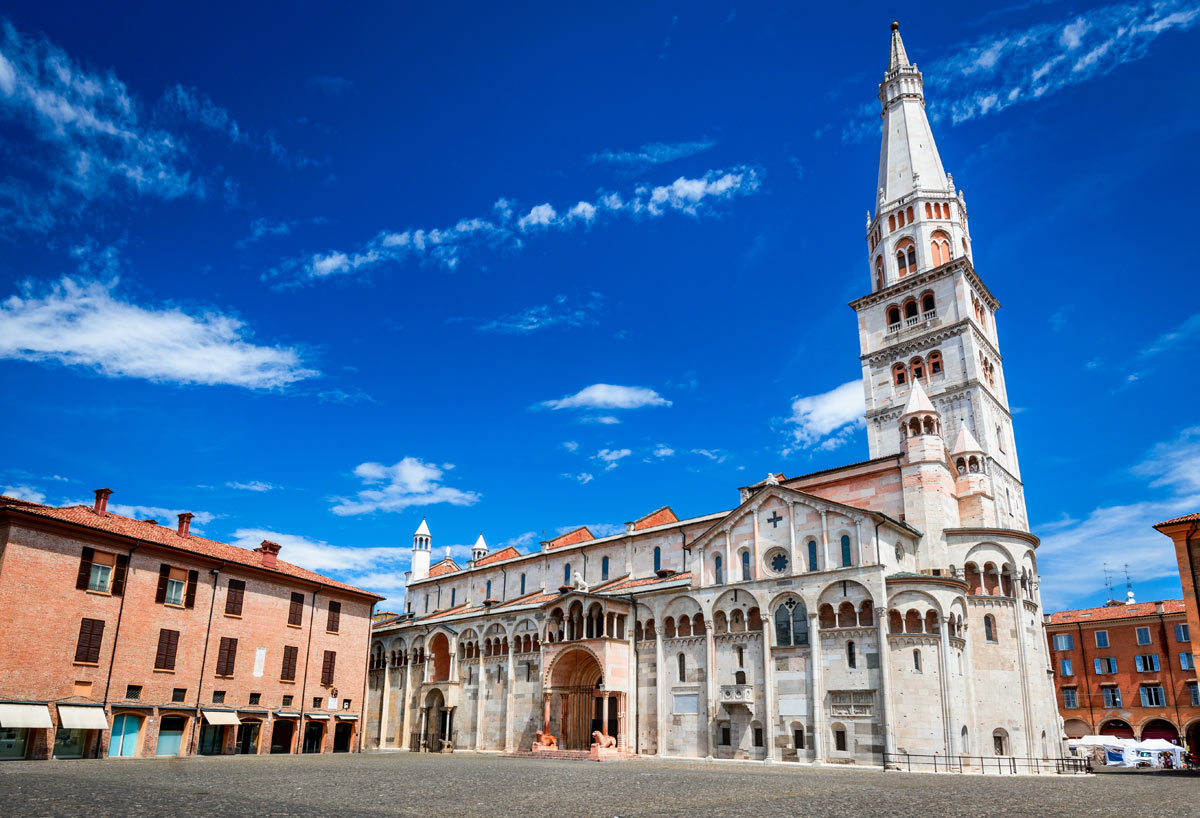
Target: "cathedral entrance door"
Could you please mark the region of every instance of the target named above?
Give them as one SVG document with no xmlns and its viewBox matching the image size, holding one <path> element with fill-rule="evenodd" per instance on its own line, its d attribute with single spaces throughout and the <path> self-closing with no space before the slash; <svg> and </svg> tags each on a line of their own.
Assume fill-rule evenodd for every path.
<svg viewBox="0 0 1200 818">
<path fill-rule="evenodd" d="M 545 693 L 558 699 L 560 710 L 560 727 L 559 746 L 568 750 L 585 751 L 590 748 L 592 731 L 601 729 L 601 714 L 599 708 L 599 692 L 603 682 L 603 674 L 599 662 L 591 651 L 580 648 L 566 651 L 559 655 L 550 674 L 550 689 Z"/>
</svg>

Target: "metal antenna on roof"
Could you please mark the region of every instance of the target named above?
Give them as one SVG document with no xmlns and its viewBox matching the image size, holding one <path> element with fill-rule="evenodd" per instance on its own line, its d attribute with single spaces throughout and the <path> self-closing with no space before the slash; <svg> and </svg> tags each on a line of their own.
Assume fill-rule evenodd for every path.
<svg viewBox="0 0 1200 818">
<path fill-rule="evenodd" d="M 1105 580 L 1105 584 L 1109 593 L 1109 600 L 1110 602 L 1114 601 L 1112 582 L 1107 561 L 1103 565 Z"/>
<path fill-rule="evenodd" d="M 1132 585 L 1131 580 L 1128 563 L 1124 563 L 1124 570 L 1126 579 L 1127 593 L 1127 603 L 1132 603 L 1134 599 L 1134 593 L 1132 589 Z"/>
</svg>

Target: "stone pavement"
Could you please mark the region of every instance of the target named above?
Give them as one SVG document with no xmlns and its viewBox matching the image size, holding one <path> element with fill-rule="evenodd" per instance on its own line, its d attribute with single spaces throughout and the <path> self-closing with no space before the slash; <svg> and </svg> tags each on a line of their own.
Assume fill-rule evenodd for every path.
<svg viewBox="0 0 1200 818">
<path fill-rule="evenodd" d="M 794 816 L 895 816 L 994 818 L 1001 816 L 1173 816 L 1200 815 L 1200 779 L 1165 775 L 1102 775 L 1091 777 L 1010 777 L 913 774 L 776 765 L 634 760 L 604 764 L 473 755 L 360 754 L 356 755 L 233 757 L 0 763 L 0 811 L 6 818 L 87 816 L 91 818 L 194 815 L 265 818 L 277 816 L 387 816 L 521 818 L 649 818 L 655 816 L 763 817 Z"/>
</svg>

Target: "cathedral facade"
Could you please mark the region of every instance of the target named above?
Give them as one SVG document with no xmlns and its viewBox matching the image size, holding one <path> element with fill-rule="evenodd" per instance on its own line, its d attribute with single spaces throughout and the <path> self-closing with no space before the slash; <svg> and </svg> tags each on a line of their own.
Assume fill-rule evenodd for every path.
<svg viewBox="0 0 1200 818">
<path fill-rule="evenodd" d="M 880 86 L 883 130 L 876 203 L 866 227 L 870 293 L 851 303 L 858 317 L 870 460 L 799 477 L 776 475 L 740 490 L 736 509 L 680 520 L 668 506 L 627 524 L 625 533 L 596 539 L 586 527 L 564 534 L 526 555 L 510 547 L 490 554 L 481 536 L 466 566 L 445 558 L 431 565 L 432 537 L 425 521 L 415 534 L 405 613 L 376 622 L 371 648 L 365 746 L 379 749 L 529 751 L 535 744 L 582 752 L 614 743 L 617 754 L 881 765 L 887 754 L 1058 758 L 1062 733 L 1042 618 L 1034 536 L 1029 532 L 994 316 L 999 305 L 974 268 L 966 203 L 941 162 L 925 111 L 922 75 L 907 58 L 897 26 L 893 23 L 889 67 Z"/>
</svg>

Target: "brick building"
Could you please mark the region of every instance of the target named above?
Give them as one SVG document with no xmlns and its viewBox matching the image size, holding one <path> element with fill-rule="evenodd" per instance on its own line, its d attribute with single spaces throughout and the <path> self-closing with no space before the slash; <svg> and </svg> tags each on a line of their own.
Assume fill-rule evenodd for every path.
<svg viewBox="0 0 1200 818">
<path fill-rule="evenodd" d="M 1188 623 L 1192 633 L 1200 633 L 1200 511 L 1156 524 L 1154 528 L 1172 540 L 1176 554 Z"/>
<path fill-rule="evenodd" d="M 1103 607 L 1056 612 L 1048 617 L 1047 629 L 1060 710 L 1068 737 L 1099 734 L 1142 739 L 1159 738 L 1188 744 L 1194 752 L 1200 745 L 1200 697 L 1185 607 L 1181 599 L 1150 602 L 1111 603 Z"/>
<path fill-rule="evenodd" d="M 358 747 L 372 606 L 381 598 L 278 559 L 280 546 L 266 541 L 253 551 L 191 534 L 191 514 L 181 514 L 175 528 L 108 512 L 109 489 L 97 490 L 95 506 L 53 507 L 0 496 L 0 680 L 0 758 L 30 758 L 350 751 Z"/>
</svg>

